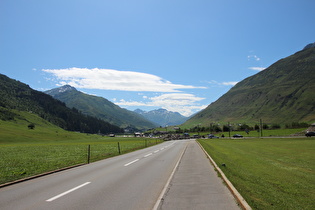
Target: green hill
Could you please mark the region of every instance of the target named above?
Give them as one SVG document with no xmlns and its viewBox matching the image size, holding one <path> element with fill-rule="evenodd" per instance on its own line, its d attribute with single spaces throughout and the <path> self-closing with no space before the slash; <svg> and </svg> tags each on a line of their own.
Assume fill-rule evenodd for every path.
<svg viewBox="0 0 315 210">
<path fill-rule="evenodd" d="M 278 61 L 266 69 L 238 83 L 225 94 L 216 101 L 187 121 L 184 126 L 192 126 L 200 123 L 204 125 L 208 125 L 212 122 L 223 122 L 256 123 L 261 119 L 266 123 L 277 123 L 281 124 L 295 122 L 315 122 L 315 102 L 314 98 L 315 94 L 315 49 L 314 44 L 306 47 L 302 50 L 288 57 Z"/>
<path fill-rule="evenodd" d="M 44 93 L 32 89 L 27 85 L 18 81 L 11 79 L 4 75 L 0 74 L 0 120 L 5 121 L 15 120 L 19 116 L 18 112 L 27 112 L 38 115 L 40 117 L 61 128 L 71 131 L 76 131 L 88 133 L 96 133 L 100 132 L 105 134 L 111 132 L 120 133 L 124 131 L 117 126 L 111 124 L 102 120 L 97 119 L 97 118 L 85 115 L 81 113 L 77 110 L 68 108 L 65 104 Z M 35 122 L 30 121 L 30 124 Z"/>
<path fill-rule="evenodd" d="M 127 128 L 125 127 L 133 128 L 137 130 L 153 128 L 157 126 L 157 125 L 150 121 L 149 121 L 139 114 L 122 108 L 118 106 L 104 98 L 86 94 L 79 91 L 68 85 L 67 85 L 44 92 L 63 102 L 70 108 L 75 108 L 85 114 L 96 117 L 111 123 L 118 126 L 122 128 Z"/>
</svg>

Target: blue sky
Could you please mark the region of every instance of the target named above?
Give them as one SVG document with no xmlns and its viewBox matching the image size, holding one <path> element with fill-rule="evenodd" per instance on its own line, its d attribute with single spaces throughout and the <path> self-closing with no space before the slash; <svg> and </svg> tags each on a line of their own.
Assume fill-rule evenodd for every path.
<svg viewBox="0 0 315 210">
<path fill-rule="evenodd" d="M 315 41 L 315 1 L 310 0 L 164 0 L 55 0 L 0 0 L 0 73 L 27 84 L 32 88 L 43 91 L 65 84 L 69 84 L 86 93 L 103 97 L 129 110 L 139 108 L 147 111 L 159 108 L 165 108 L 171 111 L 177 111 L 184 115 L 188 116 L 202 109 L 219 98 L 238 82 L 257 73 L 275 62 L 300 50 L 306 45 Z"/>
</svg>

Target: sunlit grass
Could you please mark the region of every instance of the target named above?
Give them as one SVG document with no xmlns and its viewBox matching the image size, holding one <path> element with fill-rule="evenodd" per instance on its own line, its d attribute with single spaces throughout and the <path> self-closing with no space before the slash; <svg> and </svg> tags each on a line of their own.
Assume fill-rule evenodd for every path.
<svg viewBox="0 0 315 210">
<path fill-rule="evenodd" d="M 252 208 L 257 209 L 314 209 L 315 205 L 315 139 L 299 138 L 294 139 L 248 139 L 238 140 L 225 139 L 199 140 L 202 145 L 220 167 L 225 174 L 242 195 Z M 221 166 L 224 162 L 225 167 Z"/>
<path fill-rule="evenodd" d="M 66 131 L 47 122 L 35 115 L 23 112 L 19 112 L 22 119 L 24 115 L 29 120 L 21 119 L 17 119 L 14 121 L 0 121 L 1 132 L 0 133 L 0 184 L 42 173 L 78 164 L 88 163 L 88 145 L 90 145 L 90 162 L 99 160 L 110 157 L 129 152 L 163 142 L 160 139 L 107 137 L 105 136 L 79 133 Z M 35 123 L 35 129 L 29 129 L 27 126 L 30 122 Z"/>
<path fill-rule="evenodd" d="M 10 145 L 8 144 L 0 146 L 0 183 L 3 183 L 38 174 L 78 164 L 88 163 L 88 145 L 90 145 L 90 161 L 95 161 L 118 155 L 122 154 L 156 144 L 161 142 L 161 140 L 140 138 L 117 138 L 113 139 L 107 138 L 103 138 L 103 142 L 98 141 L 92 142 L 90 140 L 85 142 L 82 140 L 79 142 L 45 142 L 45 144 L 38 144 L 38 142 L 25 144 L 15 144 Z M 119 141 L 120 151 L 118 146 Z"/>
</svg>

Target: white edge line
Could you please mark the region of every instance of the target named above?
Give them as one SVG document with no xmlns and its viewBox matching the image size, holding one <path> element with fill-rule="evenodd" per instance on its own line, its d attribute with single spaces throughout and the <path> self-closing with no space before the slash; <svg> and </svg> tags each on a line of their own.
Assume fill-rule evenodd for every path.
<svg viewBox="0 0 315 210">
<path fill-rule="evenodd" d="M 186 146 L 177 162 L 169 178 L 160 194 L 160 195 L 152 210 L 157 210 L 167 189 L 168 189 L 170 183 L 174 175 L 176 170 L 177 170 L 179 164 L 186 150 L 187 146 L 187 143 Z"/>
<path fill-rule="evenodd" d="M 124 165 L 125 166 L 127 166 L 136 162 L 140 160 L 139 159 L 135 159 L 137 160 L 134 160 Z"/>
<path fill-rule="evenodd" d="M 50 202 L 59 198 L 65 195 L 78 189 L 82 187 L 91 183 L 92 182 L 87 182 L 83 184 L 69 190 L 58 195 L 51 198 L 45 201 Z"/>
</svg>

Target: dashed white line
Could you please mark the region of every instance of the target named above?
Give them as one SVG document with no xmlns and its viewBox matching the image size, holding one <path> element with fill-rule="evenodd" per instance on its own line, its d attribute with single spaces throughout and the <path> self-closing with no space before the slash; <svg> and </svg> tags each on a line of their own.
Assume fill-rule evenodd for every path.
<svg viewBox="0 0 315 210">
<path fill-rule="evenodd" d="M 150 153 L 146 155 L 143 157 L 147 157 L 153 154 L 154 153 Z"/>
<path fill-rule="evenodd" d="M 168 145 L 157 150 L 156 150 L 152 153 L 152 152 L 147 154 L 143 156 L 145 158 L 150 156 L 153 155 L 154 152 L 155 154 L 156 153 L 165 149 L 170 146 L 174 144 L 173 142 L 172 144 Z M 130 162 L 125 164 L 124 166 L 128 166 L 140 160 L 141 159 L 136 159 Z"/>
<path fill-rule="evenodd" d="M 87 182 L 83 184 L 69 190 L 58 195 L 51 198 L 45 201 L 50 202 L 59 198 L 76 190 L 82 187 L 91 183 L 92 182 Z"/>
<path fill-rule="evenodd" d="M 138 161 L 139 161 L 139 159 L 135 159 L 137 160 L 134 160 L 124 165 L 125 166 L 131 165 L 132 164 Z"/>
</svg>

